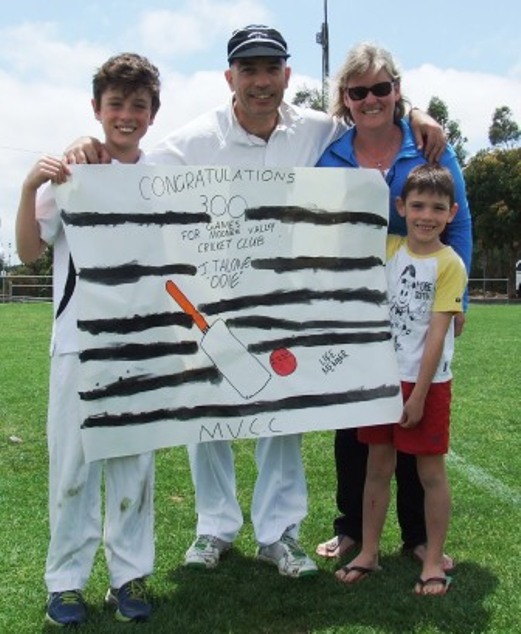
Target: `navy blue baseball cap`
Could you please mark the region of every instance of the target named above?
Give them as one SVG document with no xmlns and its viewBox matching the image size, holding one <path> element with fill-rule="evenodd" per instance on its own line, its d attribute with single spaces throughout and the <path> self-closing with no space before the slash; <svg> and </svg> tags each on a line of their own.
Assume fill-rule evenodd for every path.
<svg viewBox="0 0 521 634">
<path fill-rule="evenodd" d="M 280 32 L 273 28 L 265 25 L 257 25 L 256 24 L 246 26 L 233 32 L 232 36 L 228 42 L 228 62 L 231 63 L 236 59 L 240 58 L 263 57 L 278 57 L 286 59 L 290 56 L 287 50 L 287 44 Z"/>
</svg>

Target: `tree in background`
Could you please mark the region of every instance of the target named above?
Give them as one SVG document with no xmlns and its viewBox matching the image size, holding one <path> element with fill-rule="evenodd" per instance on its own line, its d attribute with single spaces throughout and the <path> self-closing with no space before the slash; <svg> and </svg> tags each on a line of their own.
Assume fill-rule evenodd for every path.
<svg viewBox="0 0 521 634">
<path fill-rule="evenodd" d="M 39 259 L 29 264 L 17 264 L 9 266 L 4 260 L 5 269 L 2 269 L 0 261 L 0 269 L 2 272 L 2 276 L 0 280 L 0 301 L 26 301 L 30 299 L 48 300 L 52 299 L 52 262 L 53 254 L 52 247 L 48 247 Z"/>
<path fill-rule="evenodd" d="M 319 111 L 326 111 L 328 106 L 327 99 L 325 104 L 321 92 L 318 88 L 310 88 L 303 84 L 296 92 L 292 102 L 294 105 Z"/>
<path fill-rule="evenodd" d="M 448 141 L 454 149 L 459 162 L 463 166 L 465 163 L 467 152 L 464 147 L 469 138 L 463 136 L 458 122 L 449 118 L 449 114 L 447 106 L 439 97 L 433 96 L 430 101 L 426 112 L 437 121 L 442 127 L 447 136 Z"/>
<path fill-rule="evenodd" d="M 28 264 L 21 264 L 13 268 L 13 273 L 20 275 L 31 275 L 35 276 L 40 275 L 52 275 L 53 271 L 53 252 L 52 247 L 47 247 L 41 256 L 36 260 Z"/>
<path fill-rule="evenodd" d="M 507 148 L 513 148 L 521 137 L 521 130 L 518 125 L 514 120 L 512 110 L 507 106 L 497 107 L 494 113 L 491 125 L 488 132 L 488 137 L 492 146 L 504 145 Z"/>
<path fill-rule="evenodd" d="M 484 277 L 488 277 L 490 273 L 487 269 L 490 259 L 499 259 L 503 251 L 506 255 L 510 296 L 515 297 L 515 264 L 521 250 L 521 148 L 503 150 L 499 149 L 479 151 L 469 162 L 464 171 L 469 203 L 472 212 L 476 241 L 483 267 Z"/>
</svg>

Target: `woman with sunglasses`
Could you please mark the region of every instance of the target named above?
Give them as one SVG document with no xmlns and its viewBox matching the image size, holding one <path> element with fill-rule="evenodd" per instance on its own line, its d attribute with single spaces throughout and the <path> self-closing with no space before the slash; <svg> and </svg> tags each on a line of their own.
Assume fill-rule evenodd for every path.
<svg viewBox="0 0 521 634">
<path fill-rule="evenodd" d="M 390 189 L 389 233 L 406 234 L 405 220 L 398 215 L 394 200 L 400 195 L 408 173 L 417 165 L 428 161 L 417 146 L 406 116 L 406 102 L 402 94 L 401 77 L 398 67 L 388 51 L 370 43 L 362 43 L 351 49 L 338 75 L 332 105 L 332 113 L 352 125 L 344 135 L 328 147 L 317 163 L 319 167 L 371 168 L 380 170 Z M 335 459 L 337 478 L 337 505 L 341 515 L 334 520 L 334 537 L 318 545 L 316 551 L 318 555 L 330 558 L 344 557 L 358 547 L 362 539 L 362 505 L 367 455 L 367 445 L 358 442 L 356 428 L 338 429 L 335 436 Z M 418 477 L 415 456 L 398 452 L 396 472 L 397 488 L 397 511 L 403 545 L 402 550 L 421 561 L 425 555 L 426 533 L 424 511 L 424 492 Z M 453 149 L 448 145 L 439 160 L 440 164 L 448 168 L 454 178 L 459 211 L 447 230 L 444 240 L 461 256 L 469 272 L 472 252 L 471 219 L 462 172 Z M 443 566 L 447 572 L 454 566 L 453 560 L 444 554 Z M 462 319 L 459 324 L 460 332 L 463 325 Z"/>
</svg>

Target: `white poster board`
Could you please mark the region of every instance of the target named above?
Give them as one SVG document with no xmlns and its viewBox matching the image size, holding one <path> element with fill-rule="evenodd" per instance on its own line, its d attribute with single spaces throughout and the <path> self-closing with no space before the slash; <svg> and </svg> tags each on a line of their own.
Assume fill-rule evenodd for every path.
<svg viewBox="0 0 521 634">
<path fill-rule="evenodd" d="M 245 438 L 393 422 L 399 419 L 402 408 L 399 379 L 390 334 L 384 269 L 389 190 L 378 171 L 361 169 L 185 167 L 119 165 L 75 166 L 69 182 L 55 189 L 76 269 L 79 316 L 81 375 L 79 389 L 83 412 L 82 436 L 88 461 L 193 442 Z"/>
</svg>

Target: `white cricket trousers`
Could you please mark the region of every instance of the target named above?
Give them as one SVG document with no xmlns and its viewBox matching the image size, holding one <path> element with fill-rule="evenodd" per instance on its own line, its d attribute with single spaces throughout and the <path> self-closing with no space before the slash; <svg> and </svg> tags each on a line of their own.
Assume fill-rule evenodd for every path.
<svg viewBox="0 0 521 634">
<path fill-rule="evenodd" d="M 251 510 L 251 517 L 256 539 L 259 545 L 269 545 L 279 540 L 286 529 L 296 539 L 300 523 L 307 514 L 307 489 L 301 453 L 302 434 L 260 438 L 256 445 L 256 463 L 258 473 L 254 489 Z M 187 446 L 196 497 L 196 511 L 198 515 L 197 535 L 212 535 L 228 542 L 233 542 L 243 524 L 243 516 L 236 495 L 236 481 L 233 454 L 230 441 L 213 441 Z"/>
<path fill-rule="evenodd" d="M 131 456 L 86 463 L 81 442 L 78 385 L 79 359 L 76 353 L 51 356 L 50 389 L 47 427 L 49 458 L 49 504 L 50 540 L 46 564 L 45 581 L 49 592 L 84 588 L 89 577 L 97 549 L 103 539 L 111 587 L 118 588 L 128 581 L 152 574 L 154 558 L 154 456 L 152 452 Z M 103 471 L 105 475 L 105 514 L 103 526 L 101 516 L 101 484 Z"/>
</svg>

